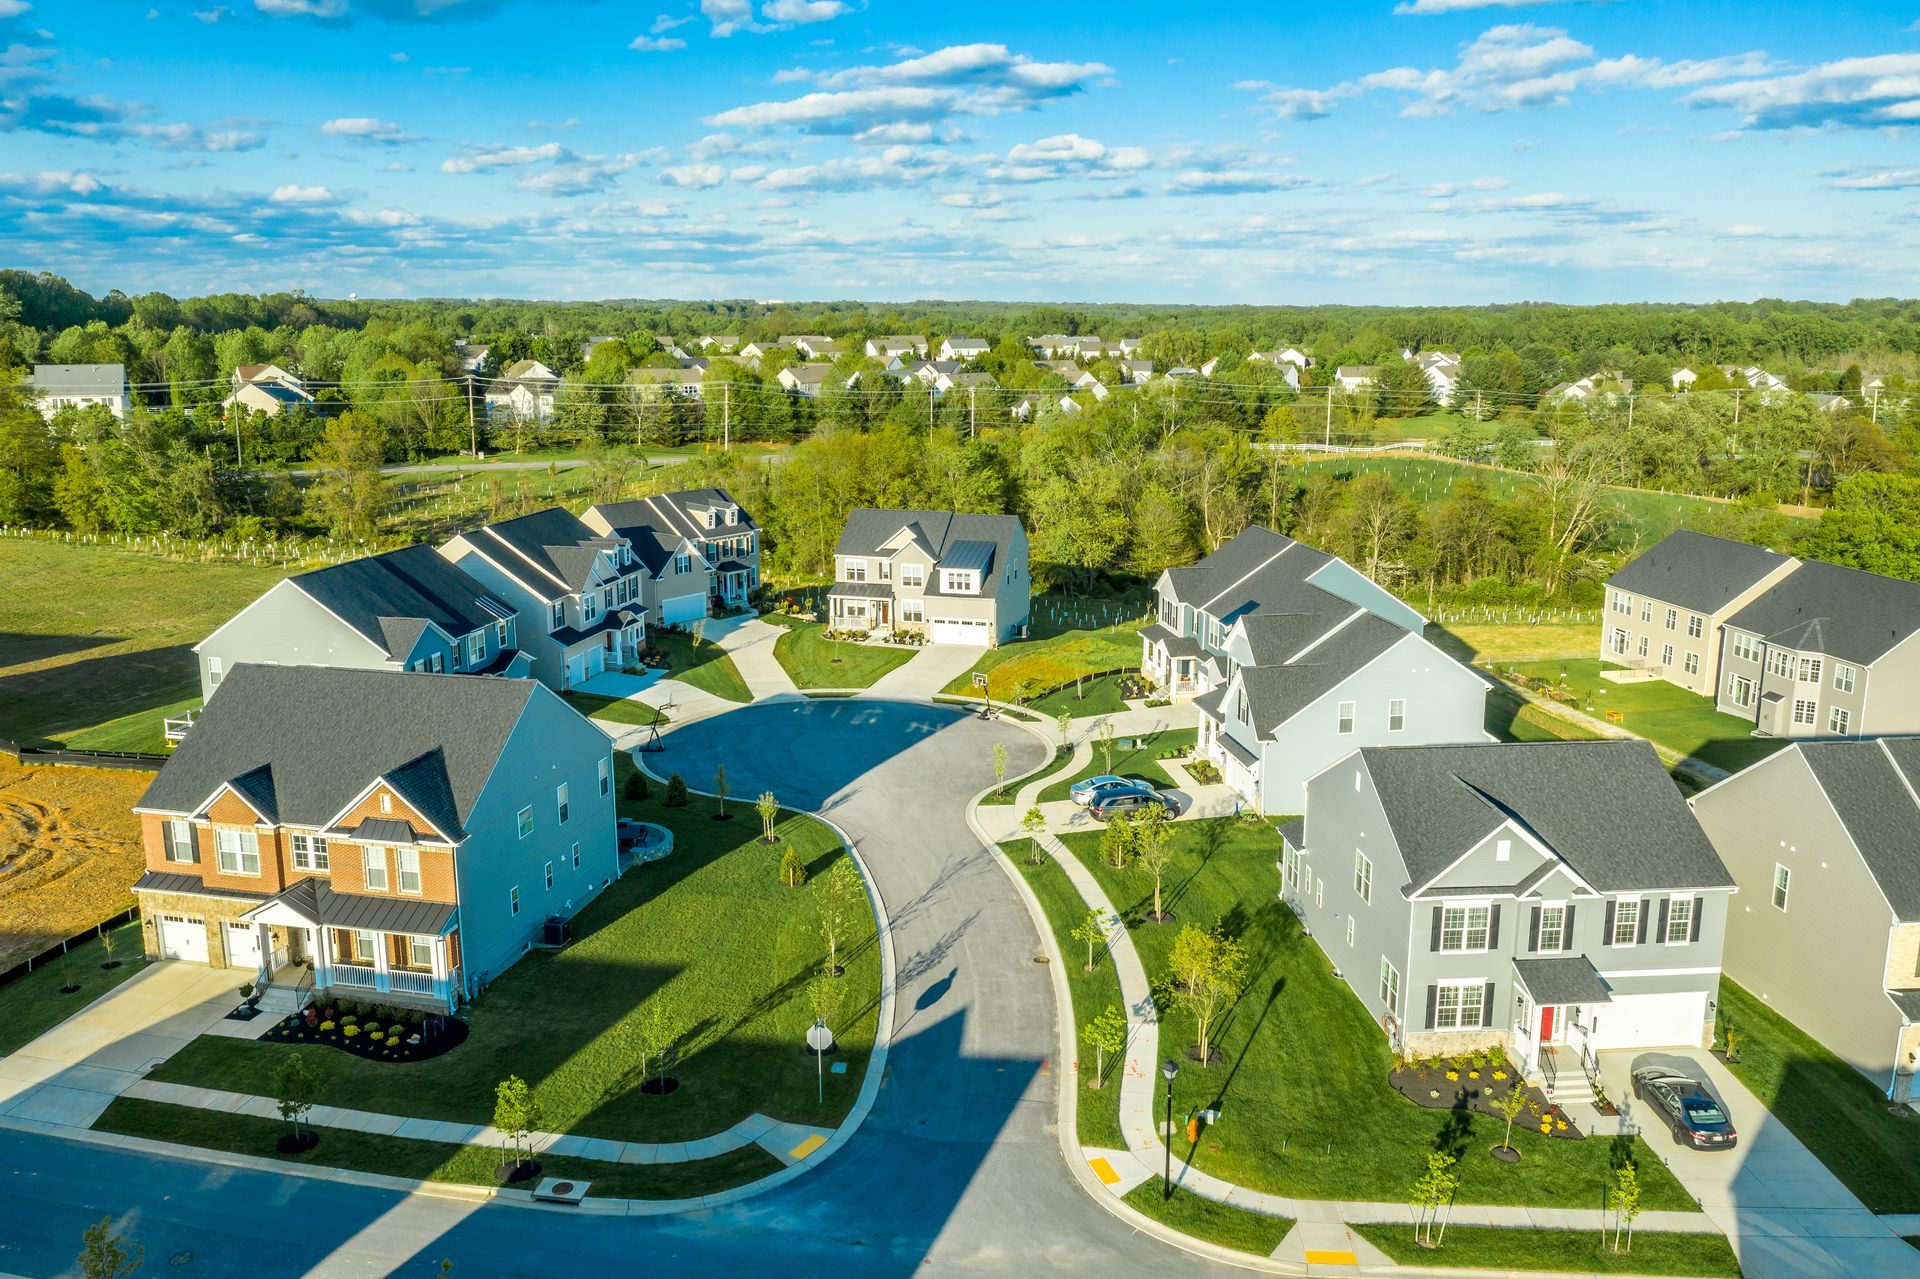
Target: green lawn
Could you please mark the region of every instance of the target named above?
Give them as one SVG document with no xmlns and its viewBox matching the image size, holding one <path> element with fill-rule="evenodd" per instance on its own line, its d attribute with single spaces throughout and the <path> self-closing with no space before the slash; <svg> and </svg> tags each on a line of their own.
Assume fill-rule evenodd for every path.
<svg viewBox="0 0 1920 1279">
<path fill-rule="evenodd" d="M 786 630 L 775 642 L 775 656 L 800 690 L 868 688 L 889 672 L 911 660 L 919 650 L 911 648 L 828 640 L 824 636 L 825 626 L 770 613 L 763 619 Z"/>
<path fill-rule="evenodd" d="M 1171 1199 L 1163 1199 L 1162 1179 L 1156 1177 L 1134 1188 L 1123 1199 L 1129 1206 L 1180 1232 L 1226 1248 L 1263 1257 L 1271 1256 L 1294 1226 L 1292 1219 L 1270 1216 L 1212 1200 L 1176 1186 Z"/>
<path fill-rule="evenodd" d="M 66 735 L 62 744 L 76 750 L 162 754 L 171 749 L 165 737 L 165 719 L 179 717 L 201 708 L 203 701 L 197 694 L 170 704 L 120 717 L 103 724 Z"/>
<path fill-rule="evenodd" d="M 1073 753 L 1071 748 L 1056 747 L 1052 758 L 1047 765 L 1028 777 L 1011 780 L 1003 791 L 990 793 L 981 801 L 982 805 L 1005 805 L 1014 803 L 1019 792 L 1037 780 L 1041 780 L 1058 772 L 1070 761 Z"/>
<path fill-rule="evenodd" d="M 671 1141 L 711 1136 L 756 1110 L 782 1120 L 830 1126 L 845 1116 L 861 1084 L 877 1020 L 879 961 L 870 915 L 841 949 L 846 995 L 838 1023 L 847 1074 L 826 1076 L 826 1104 L 815 1103 L 815 1073 L 800 1046 L 812 1019 L 805 987 L 824 961 L 815 891 L 826 868 L 843 854 L 833 831 L 813 818 L 786 812 L 777 831 L 808 863 L 811 885 L 792 891 L 777 882 L 778 849 L 757 843 L 760 823 L 746 802 L 732 803 L 733 821 L 715 822 L 716 801 L 693 795 L 682 809 L 662 806 L 665 786 L 655 784 L 648 800 L 620 802 L 621 814 L 660 823 L 677 833 L 672 857 L 634 869 L 574 919 L 575 943 L 560 951 L 534 951 L 497 978 L 471 1010 L 472 1036 L 460 1048 L 427 1062 L 393 1066 L 335 1052 L 317 1054 L 328 1075 L 321 1102 L 390 1113 L 473 1122 L 490 1119 L 495 1085 L 511 1071 L 532 1083 L 548 1130 L 620 1139 Z M 203 1036 L 156 1070 L 154 1077 L 260 1095 L 270 1094 L 270 1072 L 290 1047 Z M 683 1087 L 666 1099 L 642 1094 L 634 1041 L 643 1015 L 659 1003 L 683 1040 L 675 1073 Z"/>
<path fill-rule="evenodd" d="M 562 697 L 587 717 L 643 727 L 668 723 L 668 717 L 662 712 L 644 702 L 629 698 L 618 698 L 576 691 L 562 693 Z"/>
<path fill-rule="evenodd" d="M 1614 1254 L 1596 1232 L 1571 1230 L 1448 1226 L 1438 1249 L 1430 1250 L 1413 1241 L 1411 1225 L 1355 1222 L 1350 1228 L 1403 1265 L 1498 1270 L 1577 1272 L 1581 1274 L 1615 1274 L 1726 1277 L 1736 1279 L 1742 1272 L 1726 1238 L 1718 1234 L 1635 1233 L 1628 1254 Z"/>
<path fill-rule="evenodd" d="M 1068 799 L 1071 786 L 1082 779 L 1111 772 L 1115 775 L 1145 779 L 1162 788 L 1173 785 L 1172 777 L 1156 762 L 1169 750 L 1190 751 L 1197 741 L 1197 729 L 1164 729 L 1144 736 L 1116 735 L 1112 755 L 1112 769 L 1107 768 L 1105 755 L 1096 741 L 1091 761 L 1085 767 L 1047 787 L 1039 796 L 1042 803 Z"/>
<path fill-rule="evenodd" d="M 1001 846 L 1001 850 L 1033 891 L 1046 914 L 1057 945 L 1066 962 L 1066 973 L 1072 997 L 1078 1067 L 1068 1074 L 1069 1084 L 1081 1084 L 1077 1097 L 1077 1137 L 1082 1144 L 1110 1149 L 1127 1149 L 1119 1122 L 1120 1062 L 1110 1056 L 1105 1063 L 1107 1075 L 1098 1089 L 1087 1086 L 1097 1071 L 1096 1053 L 1080 1039 L 1081 1028 L 1108 1007 L 1124 1007 L 1118 980 L 1105 948 L 1097 949 L 1094 971 L 1086 971 L 1087 946 L 1071 934 L 1085 919 L 1089 909 L 1065 872 L 1049 858 L 1037 866 L 1028 864 L 1032 841 L 1021 839 Z"/>
<path fill-rule="evenodd" d="M 1510 670 L 1537 680 L 1550 680 L 1575 694 L 1575 708 L 1601 719 L 1608 710 L 1623 712 L 1623 728 L 1669 749 L 1730 771 L 1738 771 L 1786 745 L 1785 739 L 1752 737 L 1748 721 L 1715 711 L 1712 701 L 1661 680 L 1621 685 L 1601 678 L 1602 664 L 1597 658 L 1565 658 L 1545 661 L 1497 664 L 1495 670 L 1504 677 Z"/>
<path fill-rule="evenodd" d="M 1137 612 L 1112 601 L 1081 603 L 1049 594 L 1033 599 L 1030 629 L 1035 638 L 1001 645 L 988 651 L 972 668 L 946 685 L 945 692 L 978 695 L 972 681 L 975 673 L 987 673 L 991 698 L 1009 702 L 1062 688 L 1079 676 L 1139 668 L 1142 650 L 1138 632 L 1144 624 Z M 1082 625 L 1077 608 L 1087 609 L 1093 621 Z M 1098 713 L 1073 704 L 1074 713 Z"/>
<path fill-rule="evenodd" d="M 201 692 L 192 647 L 285 575 L 277 568 L 221 563 L 188 563 L 116 548 L 9 538 L 4 542 L 5 584 L 0 590 L 0 737 L 27 742 L 84 740 L 90 749 L 124 749 L 127 742 L 151 743 L 160 709 L 185 706 Z"/>
<path fill-rule="evenodd" d="M 90 940 L 71 949 L 66 956 L 0 987 L 0 1056 L 7 1056 L 145 968 L 140 925 L 133 921 L 111 931 L 119 967 L 109 970 L 100 968 L 107 956 L 100 940 Z M 81 988 L 72 994 L 61 994 L 60 988 L 71 983 Z"/>
<path fill-rule="evenodd" d="M 281 1121 L 122 1097 L 114 1100 L 92 1127 L 99 1130 L 311 1166 L 336 1167 L 415 1180 L 496 1186 L 495 1169 L 504 1160 L 501 1149 L 369 1134 L 343 1129 L 320 1129 L 319 1145 L 300 1156 L 280 1154 L 275 1143 L 289 1128 Z M 668 1199 L 696 1197 L 752 1182 L 781 1169 L 780 1160 L 754 1144 L 724 1155 L 691 1163 L 641 1165 L 568 1157 L 540 1156 L 543 1171 L 548 1175 L 590 1182 L 589 1197 Z"/>
<path fill-rule="evenodd" d="M 752 694 L 730 655 L 711 641 L 696 641 L 691 634 L 666 630 L 655 630 L 648 633 L 648 644 L 665 651 L 669 657 L 669 677 L 728 701 L 745 704 L 753 700 Z"/>
<path fill-rule="evenodd" d="M 1402 1201 L 1433 1148 L 1457 1150 L 1462 1157 L 1459 1201 L 1599 1207 L 1617 1146 L 1610 1140 L 1571 1141 L 1516 1131 L 1513 1141 L 1524 1157 L 1517 1165 L 1499 1164 L 1485 1153 L 1500 1140 L 1502 1125 L 1488 1117 L 1420 1109 L 1387 1087 L 1392 1055 L 1378 1027 L 1277 895 L 1279 843 L 1273 824 L 1220 818 L 1178 823 L 1171 830 L 1177 862 L 1166 880 L 1166 904 L 1177 920 L 1169 926 L 1134 924 L 1132 935 L 1150 976 L 1165 972 L 1168 952 L 1180 925 L 1219 926 L 1241 939 L 1251 953 L 1251 984 L 1215 1034 L 1225 1063 L 1206 1068 L 1184 1059 L 1175 1086 L 1175 1120 L 1205 1107 L 1220 1109 L 1220 1121 L 1202 1132 L 1198 1148 L 1177 1147 L 1204 1171 L 1252 1189 L 1310 1198 Z M 1151 878 L 1137 870 L 1112 871 L 1098 857 L 1099 832 L 1065 836 L 1064 840 L 1100 880 L 1125 919 L 1138 920 L 1151 908 Z M 1641 1142 L 1625 1146 L 1639 1160 L 1645 1208 L 1692 1209 L 1695 1203 Z M 1191 1016 L 1171 1007 L 1163 1014 L 1161 1056 L 1171 1056 L 1195 1042 Z"/>
<path fill-rule="evenodd" d="M 1119 676 L 1107 676 L 1086 681 L 1085 685 L 1069 685 L 1026 704 L 1033 710 L 1051 717 L 1057 717 L 1063 710 L 1074 717 L 1096 716 L 1115 713 L 1127 709 L 1119 693 Z"/>
<path fill-rule="evenodd" d="M 1485 727 L 1502 741 L 1529 742 L 1572 740 L 1601 740 L 1601 734 L 1576 723 L 1555 716 L 1503 688 L 1492 690 L 1487 699 L 1485 713 Z"/>
<path fill-rule="evenodd" d="M 1873 1212 L 1920 1212 L 1920 1117 L 1891 1115 L 1879 1089 L 1838 1057 L 1737 984 L 1723 977 L 1719 997 L 1720 1025 L 1732 1024 L 1740 1035 L 1739 1061 L 1728 1066 L 1732 1073 Z"/>
</svg>

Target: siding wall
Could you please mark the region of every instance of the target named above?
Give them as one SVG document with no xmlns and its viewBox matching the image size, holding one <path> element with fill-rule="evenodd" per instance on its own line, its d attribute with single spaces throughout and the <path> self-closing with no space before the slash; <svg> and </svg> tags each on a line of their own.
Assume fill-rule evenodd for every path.
<svg viewBox="0 0 1920 1279">
<path fill-rule="evenodd" d="M 366 669 L 394 669 L 384 650 L 344 623 L 292 584 L 282 581 L 199 646 L 197 657 L 203 700 L 213 697 L 209 659 L 219 659 L 226 673 L 242 662 Z"/>
</svg>

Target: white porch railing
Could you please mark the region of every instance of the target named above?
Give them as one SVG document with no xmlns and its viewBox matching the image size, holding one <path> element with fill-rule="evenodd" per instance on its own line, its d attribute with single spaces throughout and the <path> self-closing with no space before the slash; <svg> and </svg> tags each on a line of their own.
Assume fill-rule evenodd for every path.
<svg viewBox="0 0 1920 1279">
<path fill-rule="evenodd" d="M 377 989 L 379 974 L 375 968 L 352 965 L 336 964 L 327 970 L 327 978 L 330 985 L 368 989 Z"/>
<path fill-rule="evenodd" d="M 409 994 L 430 995 L 435 993 L 436 980 L 431 972 L 421 972 L 395 969 L 388 972 L 389 988 L 392 992 Z"/>
</svg>

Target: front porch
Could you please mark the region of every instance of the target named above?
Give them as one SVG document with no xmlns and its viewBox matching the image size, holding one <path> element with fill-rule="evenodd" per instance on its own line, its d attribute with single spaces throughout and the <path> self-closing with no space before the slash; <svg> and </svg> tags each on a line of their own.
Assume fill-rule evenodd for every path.
<svg viewBox="0 0 1920 1279">
<path fill-rule="evenodd" d="M 757 586 L 757 572 L 750 564 L 734 559 L 728 559 L 714 566 L 709 578 L 709 595 L 711 600 L 729 607 L 743 607 L 748 604 L 751 593 Z"/>
<path fill-rule="evenodd" d="M 1205 657 L 1195 639 L 1177 635 L 1163 624 L 1155 623 L 1142 630 L 1142 674 L 1170 700 L 1191 697 L 1208 691 L 1211 685 L 1207 677 Z"/>
<path fill-rule="evenodd" d="M 829 588 L 826 626 L 835 631 L 890 632 L 894 623 L 892 591 L 886 584 L 836 582 Z"/>
<path fill-rule="evenodd" d="M 338 893 L 318 880 L 304 880 L 244 915 L 242 920 L 262 930 L 263 945 L 271 947 L 274 971 L 269 993 L 282 987 L 281 973 L 291 970 L 312 974 L 308 987 L 316 994 L 330 991 L 346 997 L 378 996 L 383 1000 L 442 1011 L 451 1011 L 464 998 L 456 910 L 450 903 L 405 901 Z"/>
</svg>

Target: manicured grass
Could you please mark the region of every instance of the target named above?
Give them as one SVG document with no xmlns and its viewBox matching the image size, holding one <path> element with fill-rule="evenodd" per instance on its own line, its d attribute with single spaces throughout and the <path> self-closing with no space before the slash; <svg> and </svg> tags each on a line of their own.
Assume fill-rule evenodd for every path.
<svg viewBox="0 0 1920 1279">
<path fill-rule="evenodd" d="M 1096 964 L 1090 973 L 1085 967 L 1086 945 L 1071 934 L 1085 919 L 1089 909 L 1065 872 L 1049 858 L 1037 866 L 1028 864 L 1033 842 L 1023 839 L 1003 844 L 1000 849 L 1039 899 L 1064 961 L 1072 998 L 1077 1058 L 1068 1086 L 1077 1086 L 1077 1138 L 1084 1145 L 1113 1149 L 1127 1148 L 1118 1117 L 1120 1078 L 1125 1053 L 1106 1058 L 1106 1075 L 1098 1089 L 1088 1086 L 1098 1069 L 1097 1054 L 1081 1040 L 1081 1032 L 1088 1023 L 1109 1007 L 1125 1008 L 1111 958 L 1102 947 L 1095 951 Z"/>
<path fill-rule="evenodd" d="M 1105 755 L 1096 741 L 1091 761 L 1083 768 L 1047 787 L 1040 795 L 1041 803 L 1069 799 L 1071 786 L 1080 780 L 1109 773 L 1120 776 L 1140 778 L 1162 787 L 1173 786 L 1173 780 L 1157 761 L 1170 750 L 1190 751 L 1197 742 L 1197 729 L 1165 729 L 1142 736 L 1123 734 L 1116 735 L 1112 758 L 1112 769 L 1107 768 Z M 1136 741 L 1141 742 L 1137 748 L 1129 744 Z"/>
<path fill-rule="evenodd" d="M 1463 662 L 1480 664 L 1537 661 L 1567 657 L 1581 657 L 1598 652 L 1601 623 L 1466 623 L 1450 622 L 1445 625 L 1434 624 L 1427 627 L 1426 638 Z M 1413 602 L 1419 607 L 1423 602 L 1417 599 Z"/>
<path fill-rule="evenodd" d="M 1054 775 L 1069 762 L 1073 753 L 1072 749 L 1056 747 L 1052 758 L 1046 766 L 1032 776 L 1011 780 L 1003 791 L 990 793 L 980 801 L 982 805 L 1006 805 L 1014 803 L 1019 792 L 1036 781 Z"/>
<path fill-rule="evenodd" d="M 65 956 L 0 987 L 0 1057 L 13 1052 L 146 968 L 139 923 L 131 922 L 112 930 L 118 967 L 107 971 L 100 966 L 107 961 L 105 948 L 97 938 L 73 947 Z M 71 983 L 81 988 L 72 994 L 62 994 L 60 988 Z"/>
<path fill-rule="evenodd" d="M 1486 702 L 1485 727 L 1503 741 L 1528 742 L 1571 740 L 1600 740 L 1602 735 L 1575 722 L 1560 718 L 1522 699 L 1504 688 L 1491 691 Z"/>
<path fill-rule="evenodd" d="M 563 698 L 588 717 L 644 727 L 668 722 L 668 717 L 656 708 L 636 699 L 611 697 L 576 691 L 562 693 Z"/>
<path fill-rule="evenodd" d="M 773 614 L 763 619 L 786 630 L 775 642 L 775 656 L 800 690 L 814 689 L 867 688 L 891 671 L 911 660 L 919 650 L 912 648 L 827 640 L 824 625 Z"/>
<path fill-rule="evenodd" d="M 1735 1279 L 1743 1273 L 1726 1238 L 1718 1234 L 1635 1233 L 1629 1253 L 1617 1254 L 1601 1241 L 1598 1231 L 1448 1226 L 1438 1249 L 1428 1250 L 1413 1240 L 1411 1225 L 1356 1222 L 1349 1227 L 1402 1265 L 1498 1270 L 1561 1271 L 1578 1273 L 1724 1277 Z"/>
<path fill-rule="evenodd" d="M 1155 1177 L 1136 1187 L 1122 1198 L 1129 1206 L 1184 1234 L 1224 1247 L 1262 1257 L 1271 1256 L 1295 1224 L 1291 1219 L 1266 1215 L 1212 1200 L 1176 1186 L 1171 1199 L 1163 1199 L 1162 1179 Z"/>
<path fill-rule="evenodd" d="M 189 649 L 285 575 L 281 569 L 228 563 L 191 563 L 110 547 L 9 538 L 4 541 L 5 589 L 0 589 L 0 736 L 27 744 L 67 740 L 86 731 L 123 733 L 117 721 L 199 696 L 197 665 Z"/>
<path fill-rule="evenodd" d="M 548 1130 L 622 1139 L 669 1142 L 713 1135 L 755 1111 L 786 1120 L 830 1127 L 845 1116 L 860 1086 L 875 1033 L 880 968 L 871 915 L 864 915 L 840 950 L 845 995 L 837 1026 L 847 1073 L 826 1075 L 826 1104 L 816 1104 L 814 1071 L 800 1046 L 812 1017 L 805 988 L 824 963 L 816 893 L 823 872 L 844 854 L 832 830 L 811 817 L 785 812 L 776 831 L 780 844 L 792 843 L 809 866 L 809 886 L 787 890 L 776 879 L 780 848 L 758 844 L 760 823 L 746 800 L 731 803 L 732 821 L 715 822 L 716 801 L 693 795 L 685 807 L 664 807 L 665 785 L 654 784 L 648 800 L 620 802 L 621 814 L 663 824 L 677 835 L 672 856 L 633 869 L 574 919 L 572 945 L 558 951 L 534 951 L 495 979 L 470 1011 L 472 1032 L 466 1044 L 439 1058 L 405 1065 L 372 1062 L 342 1053 L 316 1053 L 327 1074 L 322 1103 L 421 1117 L 486 1122 L 492 1114 L 494 1086 L 510 1072 L 532 1084 Z M 155 1078 L 269 1096 L 271 1070 L 293 1047 L 203 1036 L 155 1071 Z M 682 1043 L 672 1072 L 683 1086 L 667 1098 L 644 1095 L 634 1045 L 644 1014 L 663 1006 Z M 631 767 L 621 758 L 620 785 Z M 532 909 L 543 910 L 535 887 Z"/>
<path fill-rule="evenodd" d="M 127 715 L 97 726 L 65 735 L 62 744 L 73 750 L 166 754 L 171 748 L 165 737 L 165 719 L 181 717 L 202 707 L 202 699 L 195 695 L 164 706 Z"/>
<path fill-rule="evenodd" d="M 949 683 L 944 692 L 974 694 L 973 675 L 986 672 L 990 681 L 989 692 L 993 699 L 1009 702 L 1059 689 L 1079 676 L 1139 668 L 1142 650 L 1138 632 L 1144 624 L 1136 612 L 1113 601 L 1088 603 L 1082 606 L 1114 621 L 1106 626 L 1074 622 L 1073 603 L 1044 595 L 1033 600 L 1030 629 L 1036 638 L 1007 644 L 991 649 L 969 670 Z M 1075 702 L 1075 714 L 1100 712 L 1079 710 Z M 1048 624 L 1043 618 L 1060 619 Z"/>
<path fill-rule="evenodd" d="M 1500 1140 L 1503 1124 L 1484 1116 L 1420 1109 L 1387 1087 L 1392 1055 L 1381 1031 L 1277 894 L 1280 844 L 1273 824 L 1219 817 L 1175 824 L 1170 835 L 1176 863 L 1164 882 L 1171 926 L 1140 923 L 1151 906 L 1152 878 L 1136 870 L 1113 871 L 1099 859 L 1097 831 L 1064 836 L 1127 919 L 1150 980 L 1167 971 L 1168 953 L 1180 926 L 1221 927 L 1248 947 L 1250 985 L 1215 1033 L 1223 1063 L 1205 1068 L 1183 1057 L 1175 1088 L 1175 1120 L 1207 1107 L 1220 1109 L 1220 1122 L 1204 1129 L 1196 1150 L 1181 1137 L 1176 1151 L 1204 1171 L 1252 1189 L 1311 1198 L 1402 1201 L 1434 1148 L 1454 1149 L 1462 1156 L 1460 1202 L 1599 1207 L 1617 1148 L 1611 1139 L 1565 1140 L 1516 1131 L 1512 1140 L 1524 1157 L 1515 1165 L 1498 1164 L 1485 1153 Z M 1645 1208 L 1692 1209 L 1695 1203 L 1642 1143 L 1619 1144 L 1638 1159 Z M 1159 1057 L 1175 1056 L 1195 1043 L 1193 1018 L 1171 1006 L 1163 1012 Z M 1376 981 L 1375 972 L 1354 972 L 1353 980 Z"/>
<path fill-rule="evenodd" d="M 1602 664 L 1597 658 L 1569 658 L 1527 663 L 1498 663 L 1496 669 L 1503 676 L 1511 670 L 1537 680 L 1549 680 L 1575 694 L 1574 708 L 1602 719 L 1608 710 L 1623 712 L 1622 728 L 1676 752 L 1734 772 L 1764 758 L 1787 744 L 1783 738 L 1753 738 L 1748 721 L 1715 711 L 1712 701 L 1659 679 L 1623 685 L 1601 678 Z"/>
<path fill-rule="evenodd" d="M 313 1150 L 297 1155 L 280 1154 L 275 1143 L 289 1128 L 281 1121 L 124 1097 L 114 1100 L 92 1127 L 99 1130 L 305 1165 L 342 1168 L 415 1180 L 496 1186 L 495 1170 L 504 1158 L 501 1149 L 369 1134 L 343 1129 L 319 1129 L 320 1141 Z M 538 1156 L 545 1175 L 590 1182 L 589 1196 L 640 1199 L 686 1199 L 746 1184 L 781 1169 L 781 1161 L 758 1146 L 751 1145 L 714 1158 L 689 1163 L 640 1165 L 560 1156 Z"/>
<path fill-rule="evenodd" d="M 1054 718 L 1064 711 L 1075 717 L 1095 716 L 1115 713 L 1127 709 L 1119 693 L 1119 676 L 1106 676 L 1088 681 L 1082 686 L 1068 685 L 1027 704 L 1034 711 Z"/>
<path fill-rule="evenodd" d="M 729 654 L 711 641 L 697 640 L 691 634 L 665 630 L 649 631 L 647 643 L 665 651 L 669 657 L 668 676 L 722 699 L 743 704 L 753 701 L 752 693 Z"/>
<path fill-rule="evenodd" d="M 1920 1117 L 1892 1115 L 1879 1089 L 1838 1057 L 1736 983 L 1723 977 L 1720 987 L 1719 1024 L 1734 1026 L 1739 1036 L 1739 1061 L 1729 1064 L 1729 1070 L 1873 1212 L 1920 1212 Z"/>
</svg>

